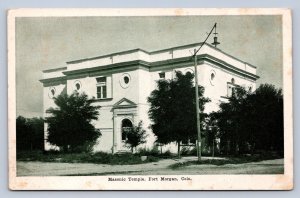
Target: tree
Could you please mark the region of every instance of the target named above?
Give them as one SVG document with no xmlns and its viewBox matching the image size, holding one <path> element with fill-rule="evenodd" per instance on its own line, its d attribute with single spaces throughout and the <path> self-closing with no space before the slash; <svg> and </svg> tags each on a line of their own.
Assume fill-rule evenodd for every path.
<svg viewBox="0 0 300 198">
<path fill-rule="evenodd" d="M 247 114 L 251 112 L 247 106 L 246 99 L 250 93 L 246 91 L 243 87 L 237 86 L 231 97 L 227 100 L 229 101 L 220 104 L 220 110 L 216 113 L 212 113 L 217 120 L 217 124 L 220 130 L 221 145 L 221 149 L 227 153 L 225 154 L 235 154 L 243 149 L 242 146 L 246 145 L 244 140 L 247 140 L 246 135 L 245 122 Z"/>
<path fill-rule="evenodd" d="M 220 104 L 220 111 L 216 112 L 217 125 L 220 130 L 221 146 L 226 153 L 231 154 L 236 154 L 248 152 L 254 153 L 256 151 L 276 151 L 283 152 L 283 97 L 281 89 L 276 89 L 273 85 L 267 84 L 263 84 L 254 92 L 247 91 L 242 87 L 236 87 L 236 93 L 231 97 L 230 97 L 228 102 Z"/>
<path fill-rule="evenodd" d="M 284 144 L 283 137 L 284 132 L 283 123 L 284 119 L 283 114 L 283 97 L 281 89 L 276 89 L 274 85 L 266 84 L 261 84 L 254 94 L 249 96 L 249 102 L 255 107 L 253 113 L 255 113 L 254 122 L 256 123 L 253 127 L 252 132 L 256 140 L 254 141 L 256 149 L 268 151 L 272 150 L 273 151 L 279 151 L 283 153 L 283 142 Z"/>
<path fill-rule="evenodd" d="M 44 146 L 44 120 L 41 118 L 27 118 L 20 116 L 18 116 L 16 120 L 16 140 L 17 152 L 27 150 L 43 150 Z"/>
<path fill-rule="evenodd" d="M 147 138 L 146 132 L 143 128 L 142 125 L 142 121 L 140 121 L 137 126 L 133 126 L 132 129 L 127 132 L 127 135 L 126 144 L 128 144 L 131 149 L 132 153 L 133 151 L 133 149 L 137 147 L 137 146 L 146 142 L 146 136 Z"/>
<path fill-rule="evenodd" d="M 176 72 L 176 78 L 169 80 L 159 80 L 157 83 L 157 89 L 153 90 L 148 98 L 150 105 L 149 116 L 153 123 L 150 127 L 157 138 L 157 142 L 161 144 L 166 144 L 172 142 L 177 142 L 178 148 L 178 155 L 180 158 L 180 141 L 196 140 L 197 134 L 196 124 L 195 99 L 195 89 L 193 82 L 194 75 L 189 72 L 185 75 L 180 72 Z M 203 97 L 204 91 L 203 87 L 199 85 L 199 105 L 201 112 L 203 112 L 205 103 L 211 101 L 207 98 Z M 206 114 L 201 113 L 200 120 L 202 129 Z"/>
<path fill-rule="evenodd" d="M 93 126 L 91 122 L 94 120 L 98 120 L 98 118 L 100 106 L 93 106 L 92 103 L 93 101 L 84 93 L 80 94 L 75 92 L 70 95 L 63 93 L 56 98 L 54 98 L 54 102 L 57 107 L 48 109 L 47 112 L 51 115 L 45 119 L 48 124 L 48 134 L 47 141 L 51 144 L 58 146 L 61 150 L 66 151 L 70 151 L 74 152 L 79 151 L 90 151 L 96 143 L 97 139 L 101 136 L 101 132 Z"/>
<path fill-rule="evenodd" d="M 210 147 L 210 150 L 211 152 L 213 158 L 215 154 L 215 147 L 217 143 L 217 141 L 216 141 L 219 136 L 219 133 L 218 128 L 216 124 L 216 115 L 215 113 L 211 113 L 207 118 L 207 128 L 205 132 L 205 139 L 204 137 L 207 146 Z"/>
<path fill-rule="evenodd" d="M 16 120 L 16 141 L 17 151 L 24 150 L 28 150 L 28 143 L 31 138 L 30 137 L 30 131 L 28 126 L 26 122 L 26 118 L 22 117 L 23 116 L 18 116 Z"/>
</svg>

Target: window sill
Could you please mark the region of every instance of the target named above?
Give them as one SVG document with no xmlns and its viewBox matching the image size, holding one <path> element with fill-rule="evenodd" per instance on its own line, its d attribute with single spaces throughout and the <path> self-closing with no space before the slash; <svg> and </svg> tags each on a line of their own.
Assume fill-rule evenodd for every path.
<svg viewBox="0 0 300 198">
<path fill-rule="evenodd" d="M 110 101 L 114 98 L 99 98 L 95 99 L 92 99 L 93 102 L 102 101 Z"/>
</svg>

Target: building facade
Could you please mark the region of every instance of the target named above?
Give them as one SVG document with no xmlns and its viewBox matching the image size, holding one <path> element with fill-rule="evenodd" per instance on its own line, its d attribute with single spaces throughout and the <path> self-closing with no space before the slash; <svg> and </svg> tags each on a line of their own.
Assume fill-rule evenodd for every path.
<svg viewBox="0 0 300 198">
<path fill-rule="evenodd" d="M 193 44 L 181 46 L 150 52 L 141 49 L 137 49 L 110 54 L 97 57 L 76 60 L 67 62 L 65 67 L 43 71 L 43 77 L 42 81 L 44 89 L 44 117 L 47 117 L 46 110 L 55 106 L 52 98 L 64 92 L 70 94 L 75 91 L 84 92 L 90 97 L 94 97 L 94 104 L 101 106 L 99 118 L 95 123 L 95 127 L 101 130 L 102 135 L 94 149 L 96 151 L 114 152 L 113 153 L 129 150 L 125 145 L 126 135 L 124 132 L 127 128 L 138 124 L 139 121 L 143 121 L 143 125 L 148 134 L 147 141 L 142 147 L 151 148 L 155 141 L 155 137 L 148 127 L 150 123 L 148 116 L 149 105 L 147 102 L 147 98 L 156 87 L 156 81 L 160 79 L 172 79 L 175 75 L 175 71 L 188 72 L 194 73 L 194 62 L 192 56 L 192 52 L 200 47 L 201 43 Z M 250 90 L 255 90 L 258 77 L 256 74 L 256 67 L 238 59 L 208 44 L 204 44 L 197 56 L 198 83 L 205 87 L 205 96 L 210 98 L 212 102 L 206 103 L 205 110 L 207 113 L 218 110 L 219 102 L 226 102 L 227 98 L 232 94 L 234 87 L 238 85 Z M 164 146 L 165 150 L 175 150 L 176 146 L 171 144 Z M 45 141 L 45 149 L 48 150 L 54 147 Z M 45 140 L 47 137 L 47 125 L 45 125 Z"/>
</svg>

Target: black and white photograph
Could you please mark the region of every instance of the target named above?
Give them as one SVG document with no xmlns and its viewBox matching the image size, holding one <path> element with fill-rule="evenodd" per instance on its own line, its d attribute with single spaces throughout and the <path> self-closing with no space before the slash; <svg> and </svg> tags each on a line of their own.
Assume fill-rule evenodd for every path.
<svg viewBox="0 0 300 198">
<path fill-rule="evenodd" d="M 288 190 L 293 188 L 293 150 L 291 13 L 289 9 L 198 9 L 21 9 L 8 11 L 8 51 L 9 181 L 11 190 L 251 190 Z"/>
</svg>

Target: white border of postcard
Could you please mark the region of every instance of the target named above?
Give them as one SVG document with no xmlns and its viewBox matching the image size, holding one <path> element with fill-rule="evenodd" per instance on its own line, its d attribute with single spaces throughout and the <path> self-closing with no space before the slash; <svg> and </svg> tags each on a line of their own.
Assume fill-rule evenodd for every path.
<svg viewBox="0 0 300 198">
<path fill-rule="evenodd" d="M 292 91 L 292 29 L 291 10 L 287 9 L 265 8 L 235 9 L 189 9 L 174 8 L 146 9 L 136 9 L 16 9 L 8 11 L 8 97 L 8 115 L 9 149 L 9 188 L 12 190 L 289 190 L 293 188 L 293 124 Z M 17 177 L 16 172 L 16 110 L 15 47 L 15 17 L 61 17 L 84 16 L 163 16 L 202 15 L 282 15 L 283 44 L 283 72 L 284 118 L 284 174 L 274 175 L 187 175 L 193 180 L 183 181 L 179 179 L 185 175 L 173 175 L 174 178 L 178 178 L 178 182 L 170 181 L 142 182 L 116 181 L 112 182 L 107 180 L 109 176 L 62 176 L 40 177 Z M 152 175 L 143 176 L 135 175 L 135 177 L 140 177 L 146 179 Z M 152 177 L 160 177 L 160 175 L 156 175 Z M 122 176 L 126 178 L 130 176 Z"/>
</svg>

